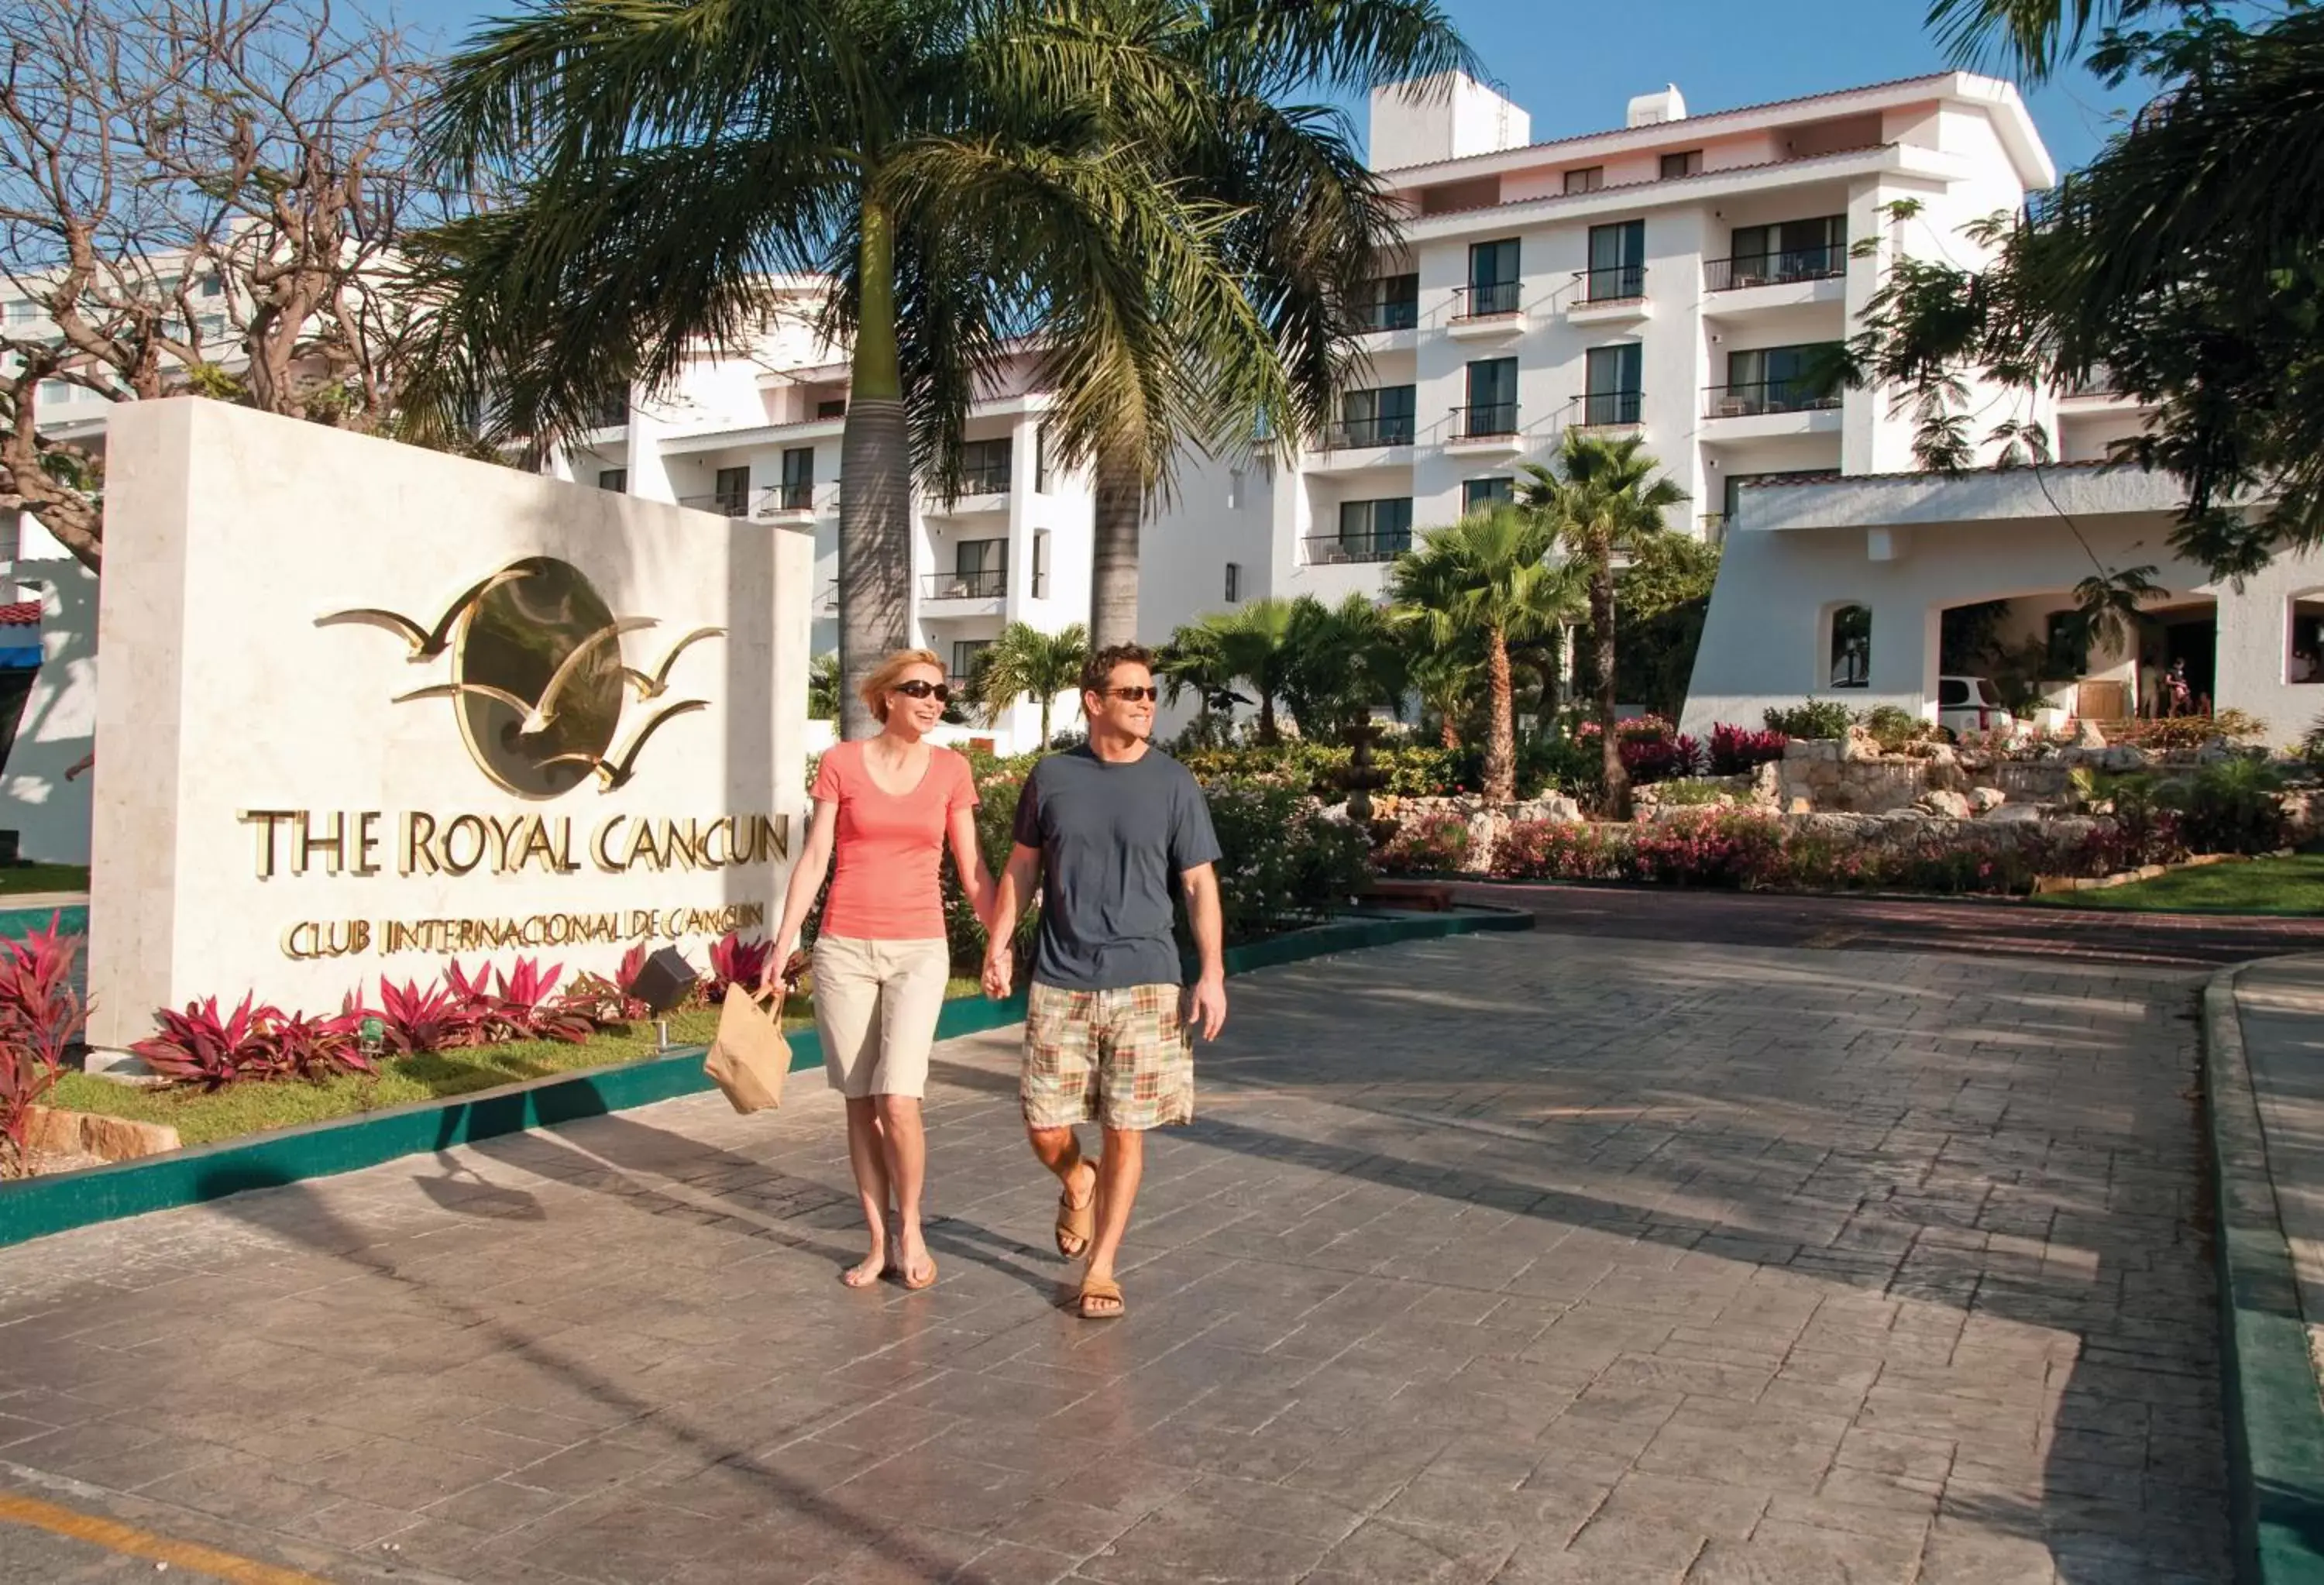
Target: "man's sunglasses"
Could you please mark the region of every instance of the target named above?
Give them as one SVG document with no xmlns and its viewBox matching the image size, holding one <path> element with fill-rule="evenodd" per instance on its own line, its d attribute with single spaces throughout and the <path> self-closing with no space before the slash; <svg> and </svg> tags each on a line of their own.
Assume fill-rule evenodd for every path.
<svg viewBox="0 0 2324 1585">
<path fill-rule="evenodd" d="M 1102 691 L 1109 696 L 1125 702 L 1156 701 L 1159 699 L 1159 688 L 1149 686 L 1110 687 Z"/>
<path fill-rule="evenodd" d="M 934 698 L 940 703 L 948 703 L 952 696 L 952 688 L 946 683 L 931 683 L 919 679 L 911 679 L 896 684 L 893 690 L 914 699 Z"/>
</svg>

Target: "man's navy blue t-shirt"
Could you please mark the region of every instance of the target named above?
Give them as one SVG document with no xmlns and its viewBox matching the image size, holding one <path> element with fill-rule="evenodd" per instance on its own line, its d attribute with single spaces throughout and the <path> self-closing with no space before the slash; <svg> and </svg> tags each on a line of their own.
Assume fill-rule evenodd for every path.
<svg viewBox="0 0 2324 1585">
<path fill-rule="evenodd" d="M 1033 769 L 1017 806 L 1015 842 L 1042 851 L 1042 905 L 1032 978 L 1038 983 L 1069 990 L 1103 990 L 1183 982 L 1182 968 L 1173 933 L 1172 882 L 1187 870 L 1215 862 L 1221 853 L 1202 789 L 1186 768 L 1151 747 L 1136 760 L 1109 764 L 1085 746 L 1042 759 Z"/>
</svg>

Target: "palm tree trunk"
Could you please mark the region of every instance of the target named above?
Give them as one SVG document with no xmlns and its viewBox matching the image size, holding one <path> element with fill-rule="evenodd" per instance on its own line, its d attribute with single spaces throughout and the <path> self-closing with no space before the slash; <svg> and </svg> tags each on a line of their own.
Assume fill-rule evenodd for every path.
<svg viewBox="0 0 2324 1585">
<path fill-rule="evenodd" d="M 910 448 L 897 337 L 892 221 L 878 205 L 866 202 L 862 215 L 860 254 L 861 305 L 852 359 L 852 382 L 842 438 L 840 522 L 837 547 L 841 670 L 840 734 L 844 740 L 871 736 L 879 724 L 859 696 L 860 685 L 890 651 L 904 647 L 908 637 Z"/>
<path fill-rule="evenodd" d="M 1046 751 L 1051 738 L 1050 733 L 1052 701 L 1051 696 L 1044 695 L 1039 705 L 1040 723 L 1040 739 L 1037 747 L 1041 751 Z"/>
<path fill-rule="evenodd" d="M 1616 723 L 1615 639 L 1615 589 L 1609 547 L 1600 546 L 1594 552 L 1589 593 L 1596 671 L 1597 716 L 1600 733 L 1604 791 L 1607 812 L 1617 819 L 1627 819 L 1630 811 L 1628 779 L 1620 758 Z"/>
<path fill-rule="evenodd" d="M 1101 453 L 1095 467 L 1092 576 L 1089 640 L 1093 653 L 1114 645 L 1136 642 L 1139 618 L 1139 559 L 1143 493 L 1135 463 L 1119 449 Z"/>
<path fill-rule="evenodd" d="M 1261 688 L 1258 720 L 1257 739 L 1259 743 L 1270 746 L 1277 743 L 1279 740 L 1272 694 Z"/>
<path fill-rule="evenodd" d="M 1515 800 L 1515 754 L 1513 713 L 1513 683 L 1510 662 L 1504 633 L 1497 628 L 1488 631 L 1488 667 L 1491 704 L 1491 716 L 1483 772 L 1484 796 L 1489 804 L 1508 804 Z"/>
</svg>

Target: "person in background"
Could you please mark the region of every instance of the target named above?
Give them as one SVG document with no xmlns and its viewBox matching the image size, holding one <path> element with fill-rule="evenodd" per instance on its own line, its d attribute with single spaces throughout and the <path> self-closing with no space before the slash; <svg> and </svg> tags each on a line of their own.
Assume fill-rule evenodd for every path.
<svg viewBox="0 0 2324 1585">
<path fill-rule="evenodd" d="M 1187 769 L 1149 745 L 1157 697 L 1149 653 L 1124 644 L 1092 656 L 1081 678 L 1087 744 L 1039 760 L 1028 779 L 1017 810 L 1013 850 L 997 886 L 983 981 L 988 996 L 1008 996 L 1014 972 L 1010 945 L 1024 902 L 1040 887 L 1041 906 L 1027 1018 L 1019 1099 L 1033 1153 L 1063 1184 L 1055 1233 L 1061 1255 L 1088 1259 L 1076 1304 L 1083 1319 L 1111 1319 L 1126 1313 L 1115 1267 L 1142 1175 L 1145 1132 L 1193 1120 L 1193 1032 L 1214 1040 L 1226 1020 L 1222 915 L 1214 863 L 1221 853 L 1202 789 Z M 1197 982 L 1186 989 L 1173 927 L 1172 882 L 1182 887 L 1199 960 Z M 1074 1127 L 1086 1121 L 1102 1125 L 1102 1155 L 1094 1162 L 1083 1157 Z"/>
<path fill-rule="evenodd" d="M 951 692 L 936 654 L 908 649 L 890 654 L 863 684 L 861 695 L 883 730 L 873 738 L 839 743 L 822 756 L 812 791 L 813 813 L 807 841 L 792 874 L 761 992 L 785 990 L 785 969 L 828 871 L 831 882 L 813 954 L 813 1001 L 829 1083 L 845 1098 L 850 1158 L 870 1237 L 870 1252 L 841 1279 L 861 1288 L 892 1272 L 915 1291 L 934 1284 L 937 1265 L 926 1249 L 921 1222 L 926 1154 L 921 1107 L 936 1027 L 951 966 L 940 881 L 941 853 L 948 843 L 971 907 L 983 918 L 993 900 L 993 882 L 978 850 L 974 816 L 978 797 L 966 758 L 924 741 L 941 718 Z"/>
</svg>

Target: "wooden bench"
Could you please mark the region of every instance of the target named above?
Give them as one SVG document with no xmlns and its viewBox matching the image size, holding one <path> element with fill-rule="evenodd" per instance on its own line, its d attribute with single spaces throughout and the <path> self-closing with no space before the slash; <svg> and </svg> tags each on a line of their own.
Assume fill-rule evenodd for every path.
<svg viewBox="0 0 2324 1585">
<path fill-rule="evenodd" d="M 1379 880 L 1360 896 L 1359 902 L 1429 912 L 1448 912 L 1453 907 L 1453 889 L 1449 883 L 1420 880 Z"/>
</svg>

